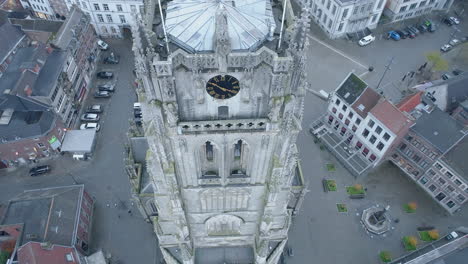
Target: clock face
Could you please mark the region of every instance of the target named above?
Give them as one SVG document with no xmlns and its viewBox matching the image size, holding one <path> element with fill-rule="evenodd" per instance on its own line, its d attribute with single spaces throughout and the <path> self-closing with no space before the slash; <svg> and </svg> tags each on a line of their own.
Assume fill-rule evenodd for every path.
<svg viewBox="0 0 468 264">
<path fill-rule="evenodd" d="M 235 77 L 228 75 L 218 75 L 213 77 L 207 82 L 206 86 L 206 90 L 213 98 L 220 99 L 228 99 L 234 96 L 238 93 L 240 89 L 239 82 Z"/>
</svg>

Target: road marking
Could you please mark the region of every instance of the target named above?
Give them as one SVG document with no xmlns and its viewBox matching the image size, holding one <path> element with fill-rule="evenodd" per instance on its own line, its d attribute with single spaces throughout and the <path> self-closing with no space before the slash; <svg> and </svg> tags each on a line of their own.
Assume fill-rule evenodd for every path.
<svg viewBox="0 0 468 264">
<path fill-rule="evenodd" d="M 343 52 L 324 42 L 314 37 L 310 34 L 307 34 L 308 37 L 322 45 L 328 48 L 338 54 L 351 61 L 365 69 L 368 69 L 368 66 L 366 66 L 354 59 L 349 56 Z"/>
</svg>

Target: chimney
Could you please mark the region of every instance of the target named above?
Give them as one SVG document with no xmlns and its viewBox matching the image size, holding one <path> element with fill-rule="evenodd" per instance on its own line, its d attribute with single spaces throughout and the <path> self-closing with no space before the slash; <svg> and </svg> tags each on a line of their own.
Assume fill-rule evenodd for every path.
<svg viewBox="0 0 468 264">
<path fill-rule="evenodd" d="M 52 53 L 53 49 L 52 47 L 48 46 L 46 49 L 47 53 L 50 54 Z"/>
<path fill-rule="evenodd" d="M 32 70 L 34 73 L 39 73 L 40 69 L 41 69 L 39 64 L 37 62 Z"/>
</svg>

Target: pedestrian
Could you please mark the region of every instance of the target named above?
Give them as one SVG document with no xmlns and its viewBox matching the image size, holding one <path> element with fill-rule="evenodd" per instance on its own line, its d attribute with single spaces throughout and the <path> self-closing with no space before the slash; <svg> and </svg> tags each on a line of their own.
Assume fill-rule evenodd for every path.
<svg viewBox="0 0 468 264">
<path fill-rule="evenodd" d="M 119 214 L 117 216 L 120 220 L 120 214 Z"/>
<path fill-rule="evenodd" d="M 108 203 L 107 202 L 106 207 L 110 207 L 110 204 Z"/>
<path fill-rule="evenodd" d="M 128 210 L 128 214 L 131 215 L 132 215 L 132 211 L 130 210 Z"/>
<path fill-rule="evenodd" d="M 117 207 L 117 203 L 116 204 L 115 202 L 114 207 Z"/>
</svg>

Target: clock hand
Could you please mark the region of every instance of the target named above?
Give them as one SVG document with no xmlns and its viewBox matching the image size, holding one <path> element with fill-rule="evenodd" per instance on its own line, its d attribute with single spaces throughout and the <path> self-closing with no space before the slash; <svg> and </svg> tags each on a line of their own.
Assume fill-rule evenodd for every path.
<svg viewBox="0 0 468 264">
<path fill-rule="evenodd" d="M 213 85 L 226 92 L 229 92 L 234 93 L 234 92 L 230 90 L 220 86 L 214 83 L 208 82 L 208 83 Z"/>
</svg>

